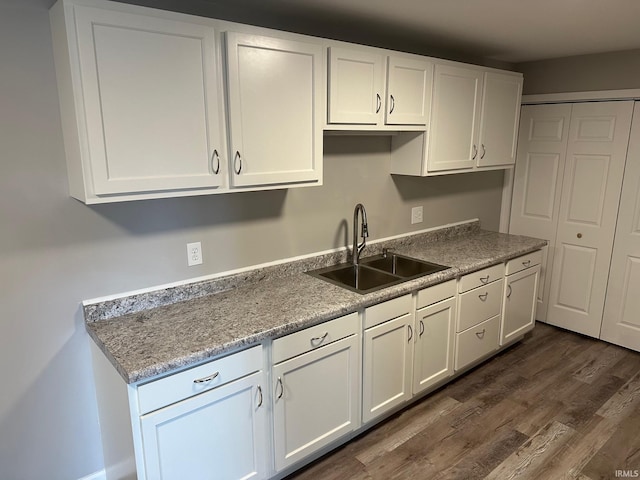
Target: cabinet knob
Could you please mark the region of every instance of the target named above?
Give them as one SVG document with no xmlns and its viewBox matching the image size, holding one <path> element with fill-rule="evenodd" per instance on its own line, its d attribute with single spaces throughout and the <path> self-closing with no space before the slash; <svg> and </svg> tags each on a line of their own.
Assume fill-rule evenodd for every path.
<svg viewBox="0 0 640 480">
<path fill-rule="evenodd" d="M 577 238 L 580 238 L 578 239 L 582 238 L 583 234 L 582 236 L 582 233 L 578 233 L 577 236 Z"/>
</svg>

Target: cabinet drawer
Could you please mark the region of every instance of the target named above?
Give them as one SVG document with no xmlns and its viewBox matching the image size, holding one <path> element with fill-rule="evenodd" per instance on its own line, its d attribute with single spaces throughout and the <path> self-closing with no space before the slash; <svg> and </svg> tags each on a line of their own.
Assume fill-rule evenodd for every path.
<svg viewBox="0 0 640 480">
<path fill-rule="evenodd" d="M 457 332 L 461 332 L 467 329 L 501 313 L 504 280 L 500 280 L 472 290 L 460 295 L 460 302 L 458 312 Z"/>
<path fill-rule="evenodd" d="M 273 341 L 273 363 L 275 364 L 346 337 L 358 332 L 358 313 L 353 313 L 321 324 L 310 327 L 298 332 L 277 339 Z"/>
<path fill-rule="evenodd" d="M 470 364 L 476 360 L 484 356 L 497 349 L 499 345 L 500 314 L 490 319 L 457 335 L 456 342 L 456 352 L 455 369 L 458 370 Z"/>
<path fill-rule="evenodd" d="M 452 280 L 426 288 L 418 292 L 416 309 L 420 309 L 427 306 L 441 301 L 456 295 L 456 282 L 454 278 Z"/>
<path fill-rule="evenodd" d="M 488 284 L 503 277 L 504 275 L 504 264 L 498 264 L 479 271 L 468 274 L 460 278 L 458 286 L 458 291 L 461 293 L 468 291 L 474 288 Z"/>
<path fill-rule="evenodd" d="M 369 307 L 365 310 L 364 329 L 368 328 L 409 313 L 412 309 L 412 301 L 411 294 L 400 297 Z"/>
<path fill-rule="evenodd" d="M 138 398 L 140 414 L 144 414 L 227 383 L 262 369 L 262 346 L 258 346 L 208 363 L 138 386 Z"/>
<path fill-rule="evenodd" d="M 510 275 L 518 272 L 530 267 L 540 264 L 542 260 L 542 253 L 541 249 L 531 253 L 508 261 L 506 264 L 506 275 Z"/>
</svg>

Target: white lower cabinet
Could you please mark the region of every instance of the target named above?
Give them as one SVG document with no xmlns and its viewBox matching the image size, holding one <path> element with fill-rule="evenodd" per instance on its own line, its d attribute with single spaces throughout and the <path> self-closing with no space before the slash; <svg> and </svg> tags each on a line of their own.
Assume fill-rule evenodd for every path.
<svg viewBox="0 0 640 480">
<path fill-rule="evenodd" d="M 362 420 L 364 424 L 411 399 L 411 385 L 414 331 L 411 294 L 401 297 L 367 308 L 364 315 L 365 328 L 363 338 L 363 402 Z"/>
<path fill-rule="evenodd" d="M 500 346 L 505 345 L 534 328 L 538 286 L 542 256 L 541 251 L 537 251 L 530 255 L 509 261 L 507 265 L 506 274 L 505 293 L 503 303 L 503 318 L 500 336 Z"/>
<path fill-rule="evenodd" d="M 152 383 L 155 393 L 164 388 L 169 396 L 173 391 L 178 396 L 182 396 L 181 383 L 185 386 L 191 385 L 202 392 L 140 416 L 144 473 L 138 472 L 139 478 L 168 480 L 173 479 L 262 479 L 268 477 L 267 466 L 268 451 L 267 434 L 267 420 L 261 347 L 254 348 L 157 381 Z M 251 374 L 218 386 L 218 382 L 227 382 L 227 370 L 237 370 L 239 366 L 244 370 L 255 370 Z M 140 406 L 144 408 L 145 391 L 142 386 L 139 393 Z M 200 377 L 203 367 L 207 369 L 205 376 Z"/>
<path fill-rule="evenodd" d="M 359 426 L 359 389 L 360 343 L 358 315 L 354 313 L 274 341 L 273 352 L 274 360 L 288 355 L 293 357 L 275 364 L 272 368 L 272 378 L 274 383 L 273 414 L 275 459 L 276 472 L 284 469 L 350 432 Z"/>
<path fill-rule="evenodd" d="M 454 371 L 454 341 L 456 314 L 455 279 L 443 284 L 428 288 L 418 293 L 416 316 L 413 374 L 413 395 L 420 393 L 429 387 L 451 376 Z"/>
</svg>

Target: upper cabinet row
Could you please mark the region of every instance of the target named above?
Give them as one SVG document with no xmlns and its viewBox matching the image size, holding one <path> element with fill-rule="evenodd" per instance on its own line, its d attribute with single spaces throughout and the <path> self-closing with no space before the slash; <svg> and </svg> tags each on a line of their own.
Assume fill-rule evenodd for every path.
<svg viewBox="0 0 640 480">
<path fill-rule="evenodd" d="M 59 0 L 51 9 L 52 32 L 71 196 L 88 203 L 95 203 L 322 184 L 322 152 L 323 130 L 388 130 L 400 132 L 393 140 L 392 173 L 415 175 L 440 174 L 513 164 L 522 75 L 434 59 L 336 42 L 204 18 L 99 0 Z"/>
</svg>

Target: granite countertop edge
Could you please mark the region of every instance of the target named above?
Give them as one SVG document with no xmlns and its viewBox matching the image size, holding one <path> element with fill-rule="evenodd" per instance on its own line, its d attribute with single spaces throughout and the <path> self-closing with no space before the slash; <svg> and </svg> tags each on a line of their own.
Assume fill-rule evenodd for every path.
<svg viewBox="0 0 640 480">
<path fill-rule="evenodd" d="M 177 336 L 171 332 L 164 332 L 156 344 L 145 337 L 155 335 L 154 324 L 143 326 L 148 316 L 155 322 L 163 322 L 162 314 L 166 310 L 168 319 L 191 315 L 191 324 L 186 324 L 186 328 L 193 328 L 197 334 L 195 323 L 200 320 L 196 304 L 208 314 L 215 310 L 214 304 L 220 298 L 223 303 L 231 303 L 238 296 L 252 303 L 251 297 L 244 297 L 241 283 L 232 289 L 193 298 L 171 305 L 129 314 L 107 320 L 94 321 L 88 317 L 85 325 L 90 336 L 128 384 L 141 383 L 162 375 L 193 367 L 219 356 L 253 346 L 265 340 L 283 336 L 300 330 L 439 283 L 530 253 L 548 244 L 545 240 L 474 230 L 452 240 L 465 241 L 468 237 L 472 243 L 476 234 L 481 241 L 481 234 L 500 236 L 505 239 L 517 238 L 524 243 L 519 247 L 513 246 L 503 253 L 474 259 L 424 277 L 411 280 L 364 295 L 352 292 L 302 273 L 294 273 L 289 280 L 265 278 L 256 283 L 266 296 L 278 298 L 278 293 L 299 283 L 314 282 L 313 291 L 322 290 L 316 297 L 330 297 L 326 302 L 312 299 L 310 309 L 295 313 L 284 321 L 254 328 L 243 322 L 237 333 L 218 338 L 205 339 L 196 346 L 191 346 L 192 338 L 178 335 L 177 346 L 166 344 Z M 145 355 L 135 350 L 138 343 L 142 345 L 148 343 L 150 351 L 166 349 L 170 352 L 163 357 L 152 353 Z M 410 246 L 397 252 L 420 257 L 421 247 Z M 438 239 L 439 248 L 447 249 L 446 245 L 452 238 Z M 158 323 L 164 329 L 173 327 L 172 322 Z M 274 301 L 276 305 L 286 305 L 288 299 L 282 298 L 282 302 Z M 255 305 L 260 306 L 261 297 L 256 293 Z M 208 332 L 216 328 L 204 325 Z M 132 334 L 128 328 L 138 328 Z M 252 291 L 251 286 L 247 285 L 243 288 Z M 182 351 L 180 343 L 187 343 Z M 176 325 L 176 332 L 183 326 Z"/>
</svg>

